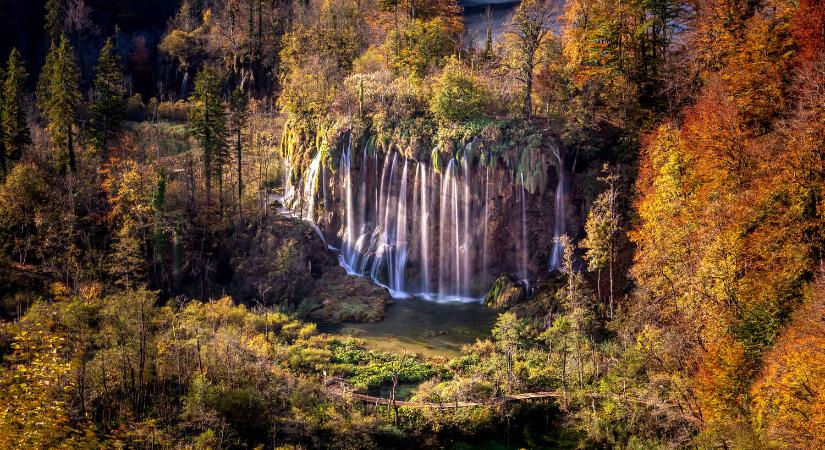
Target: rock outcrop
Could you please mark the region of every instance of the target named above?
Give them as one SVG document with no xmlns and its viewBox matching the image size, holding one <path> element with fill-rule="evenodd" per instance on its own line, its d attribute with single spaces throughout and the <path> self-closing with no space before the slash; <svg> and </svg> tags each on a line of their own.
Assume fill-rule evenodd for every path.
<svg viewBox="0 0 825 450">
<path fill-rule="evenodd" d="M 231 269 L 231 278 L 226 291 L 239 301 L 250 304 L 277 305 L 284 310 L 294 310 L 299 317 L 326 322 L 372 322 L 382 320 L 389 296 L 385 288 L 372 284 L 368 280 L 350 276 L 338 265 L 336 255 L 327 248 L 311 225 L 298 219 L 276 215 L 263 221 L 256 222 L 247 229 L 248 238 L 239 240 L 230 246 L 231 258 L 228 265 Z"/>
<path fill-rule="evenodd" d="M 296 311 L 299 316 L 322 322 L 332 323 L 345 322 L 376 322 L 383 319 L 386 306 L 390 301 L 390 296 L 385 288 L 375 285 L 365 278 L 349 276 L 343 268 L 339 267 L 327 269 L 320 278 L 315 280 L 313 289 L 304 299 Z"/>
</svg>

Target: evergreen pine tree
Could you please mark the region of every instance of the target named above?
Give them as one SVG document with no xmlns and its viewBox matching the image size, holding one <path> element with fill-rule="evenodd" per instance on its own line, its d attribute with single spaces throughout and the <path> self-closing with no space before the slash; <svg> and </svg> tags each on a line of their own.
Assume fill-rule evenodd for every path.
<svg viewBox="0 0 825 450">
<path fill-rule="evenodd" d="M 123 119 L 125 106 L 123 80 L 118 58 L 114 53 L 114 47 L 110 37 L 101 50 L 94 84 L 93 101 L 89 107 L 90 113 L 90 124 L 92 140 L 97 149 L 105 151 L 109 141 L 120 129 Z"/>
<path fill-rule="evenodd" d="M 49 96 L 49 85 L 51 78 L 51 71 L 55 65 L 56 51 L 54 51 L 55 47 L 55 41 L 52 41 L 49 51 L 46 55 L 35 89 L 37 104 L 41 111 L 45 111 L 45 103 Z"/>
<path fill-rule="evenodd" d="M 64 0 L 47 0 L 45 6 L 46 14 L 45 12 L 44 29 L 51 42 L 58 40 L 63 31 L 64 9 Z"/>
<path fill-rule="evenodd" d="M 237 169 L 238 195 L 238 213 L 240 218 L 242 213 L 241 206 L 243 190 L 242 173 L 243 135 L 244 127 L 246 127 L 249 115 L 248 110 L 248 100 L 239 85 L 232 93 L 230 97 L 229 108 L 229 122 L 230 130 L 234 137 Z"/>
<path fill-rule="evenodd" d="M 23 63 L 20 52 L 15 48 L 10 52 L 6 73 L 3 79 L 2 92 L 2 101 L 0 108 L 0 123 L 2 123 L 2 145 L 6 153 L 1 157 L 10 169 L 11 164 L 22 156 L 24 148 L 31 143 L 31 139 L 25 112 L 23 108 L 23 99 L 25 92 L 25 86 L 28 75 Z"/>
<path fill-rule="evenodd" d="M 191 111 L 189 119 L 192 132 L 199 142 L 203 153 L 203 167 L 204 179 L 207 197 L 207 203 L 211 203 L 211 186 L 213 178 L 217 178 L 219 185 L 219 192 L 222 191 L 222 177 L 228 157 L 226 118 L 225 108 L 220 93 L 220 81 L 212 69 L 205 67 L 197 74 L 195 82 L 195 90 L 193 96 L 194 106 Z"/>
<path fill-rule="evenodd" d="M 48 123 L 47 130 L 56 149 L 65 149 L 65 154 L 59 158 L 61 169 L 68 163 L 68 169 L 74 172 L 76 168 L 73 128 L 76 112 L 81 100 L 78 84 L 79 72 L 72 47 L 65 36 L 61 36 L 59 40 L 53 45 L 46 59 L 46 64 L 43 68 L 38 86 L 38 102 Z"/>
</svg>

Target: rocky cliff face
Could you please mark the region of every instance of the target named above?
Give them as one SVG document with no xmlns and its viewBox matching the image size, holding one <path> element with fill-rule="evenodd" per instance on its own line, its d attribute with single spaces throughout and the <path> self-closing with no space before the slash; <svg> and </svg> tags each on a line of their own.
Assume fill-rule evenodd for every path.
<svg viewBox="0 0 825 450">
<path fill-rule="evenodd" d="M 553 138 L 539 134 L 515 139 L 511 133 L 488 134 L 493 138 L 475 137 L 448 145 L 438 145 L 426 160 L 420 154 L 407 154 L 391 144 L 379 144 L 368 133 L 359 137 L 346 131 L 324 139 L 296 140 L 286 145 L 284 153 L 290 162 L 286 204 L 304 218 L 317 224 L 329 244 L 340 251 L 340 261 L 349 273 L 363 276 L 387 287 L 395 296 L 414 295 L 460 299 L 481 297 L 499 275 L 506 274 L 517 279 L 530 279 L 547 272 L 555 229 L 555 188 L 558 181 L 558 160 L 552 156 L 557 149 Z M 577 218 L 564 216 L 565 222 L 578 222 Z"/>
</svg>

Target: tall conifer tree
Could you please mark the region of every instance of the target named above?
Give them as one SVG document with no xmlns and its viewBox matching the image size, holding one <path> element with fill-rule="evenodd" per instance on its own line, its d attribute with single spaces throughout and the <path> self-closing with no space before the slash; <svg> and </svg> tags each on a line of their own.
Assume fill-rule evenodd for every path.
<svg viewBox="0 0 825 450">
<path fill-rule="evenodd" d="M 45 7 L 44 29 L 52 42 L 59 40 L 63 30 L 64 12 L 64 0 L 47 0 Z"/>
<path fill-rule="evenodd" d="M 0 107 L 0 123 L 2 123 L 2 135 L 6 164 L 10 167 L 12 162 L 18 160 L 22 156 L 24 148 L 31 143 L 31 139 L 23 104 L 25 92 L 25 86 L 28 75 L 20 53 L 16 48 L 11 51 L 8 59 L 7 68 L 2 87 L 2 103 Z"/>
<path fill-rule="evenodd" d="M 239 217 L 241 214 L 241 203 L 243 191 L 242 170 L 243 136 L 244 130 L 247 125 L 249 115 L 248 110 L 248 101 L 246 96 L 239 85 L 231 94 L 229 105 L 229 124 L 231 133 L 233 134 L 235 147 L 237 170 L 238 194 L 238 209 Z"/>
<path fill-rule="evenodd" d="M 213 178 L 219 181 L 219 189 L 222 189 L 222 176 L 229 157 L 227 143 L 226 113 L 220 90 L 220 81 L 212 69 L 205 67 L 196 75 L 195 90 L 193 96 L 194 106 L 191 111 L 189 119 L 192 132 L 199 142 L 203 153 L 203 171 L 208 204 L 211 200 L 211 187 Z"/>
<path fill-rule="evenodd" d="M 38 88 L 38 102 L 48 122 L 47 130 L 56 149 L 65 151 L 65 155 L 59 157 L 61 169 L 67 164 L 70 171 L 76 171 L 76 159 L 74 149 L 74 133 L 73 126 L 75 122 L 77 109 L 82 99 L 78 87 L 79 72 L 73 48 L 63 34 L 58 41 L 54 43 L 46 59 L 46 64 L 42 70 Z"/>
<path fill-rule="evenodd" d="M 107 145 L 111 139 L 121 128 L 125 106 L 123 80 L 118 57 L 114 54 L 114 47 L 110 37 L 101 50 L 94 85 L 93 100 L 89 108 L 91 113 L 90 124 L 94 145 L 100 150 L 105 151 Z"/>
</svg>

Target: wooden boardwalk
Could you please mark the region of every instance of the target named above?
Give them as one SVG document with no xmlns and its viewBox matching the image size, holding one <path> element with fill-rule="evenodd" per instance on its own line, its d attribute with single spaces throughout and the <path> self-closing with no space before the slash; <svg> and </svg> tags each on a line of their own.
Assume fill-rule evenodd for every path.
<svg viewBox="0 0 825 450">
<path fill-rule="evenodd" d="M 396 400 L 395 407 L 446 409 L 477 407 L 487 407 L 515 401 L 524 401 L 550 399 L 556 399 L 564 396 L 563 391 L 541 391 L 499 396 L 493 397 L 484 402 L 477 402 L 457 401 L 436 403 L 432 402 L 415 402 Z M 355 392 L 354 387 L 345 379 L 334 377 L 324 382 L 328 389 L 337 395 L 367 404 L 387 406 L 393 407 L 393 401 L 387 398 L 372 396 Z M 621 396 L 592 393 L 584 394 L 591 399 L 612 399 L 617 401 L 635 403 L 655 407 L 668 406 L 668 402 L 660 399 L 645 399 Z"/>
<path fill-rule="evenodd" d="M 438 403 L 424 402 L 414 402 L 395 400 L 395 406 L 401 407 L 442 409 L 490 406 L 515 401 L 522 401 L 538 399 L 558 398 L 561 394 L 556 391 L 545 391 L 543 392 L 535 392 L 495 397 L 486 402 L 467 402 L 463 401 Z M 354 400 L 370 404 L 388 406 L 394 406 L 391 399 L 366 395 L 353 392 L 349 392 L 349 396 Z"/>
</svg>

